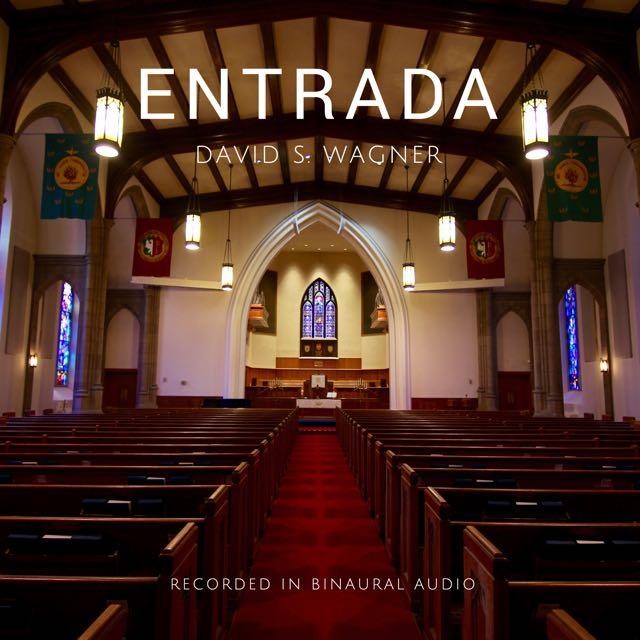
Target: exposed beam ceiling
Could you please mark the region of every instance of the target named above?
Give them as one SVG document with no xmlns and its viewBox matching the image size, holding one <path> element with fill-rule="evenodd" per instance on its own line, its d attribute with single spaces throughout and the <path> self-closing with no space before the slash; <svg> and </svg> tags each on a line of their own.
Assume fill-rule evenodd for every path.
<svg viewBox="0 0 640 640">
<path fill-rule="evenodd" d="M 301 200 L 324 199 L 403 210 L 419 211 L 430 214 L 437 213 L 439 205 L 439 197 L 425 194 L 408 194 L 404 191 L 382 190 L 378 188 L 327 181 L 319 182 L 312 181 L 264 187 L 258 190 L 250 189 L 243 189 L 225 193 L 201 194 L 200 199 L 202 211 L 207 212 L 287 202 L 293 202 L 296 197 Z M 161 207 L 161 217 L 176 217 L 184 214 L 186 203 L 186 197 L 165 199 Z M 453 204 L 462 219 L 475 218 L 477 214 L 475 204 L 468 200 L 454 199 Z"/>
</svg>

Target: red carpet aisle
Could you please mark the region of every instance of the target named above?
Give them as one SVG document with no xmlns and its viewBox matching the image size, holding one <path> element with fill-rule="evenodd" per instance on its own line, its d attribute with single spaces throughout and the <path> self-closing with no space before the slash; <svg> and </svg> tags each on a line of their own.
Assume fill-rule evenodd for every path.
<svg viewBox="0 0 640 640">
<path fill-rule="evenodd" d="M 256 559 L 252 574 L 255 578 L 266 577 L 273 581 L 270 591 L 252 591 L 244 594 L 232 628 L 232 640 L 383 640 L 418 640 L 420 636 L 404 594 L 398 591 L 311 591 L 310 584 L 313 577 L 354 578 L 391 578 L 397 585 L 397 579 L 347 465 L 335 435 L 301 434 L 298 439 Z M 283 591 L 280 582 L 282 577 L 303 580 L 305 591 Z"/>
</svg>

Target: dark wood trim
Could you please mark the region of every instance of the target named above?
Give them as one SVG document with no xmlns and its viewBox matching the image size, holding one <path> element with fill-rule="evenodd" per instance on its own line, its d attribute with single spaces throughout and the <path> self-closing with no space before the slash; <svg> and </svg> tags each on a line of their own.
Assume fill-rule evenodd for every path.
<svg viewBox="0 0 640 640">
<path fill-rule="evenodd" d="M 273 29 L 273 23 L 261 23 L 260 28 L 263 44 L 263 51 L 266 68 L 278 68 Z M 272 111 L 274 115 L 281 115 L 283 112 L 281 86 L 280 76 L 268 75 L 268 82 L 269 91 L 272 107 Z M 279 154 L 279 158 L 282 177 L 282 181 L 286 184 L 290 182 L 290 175 L 287 144 L 283 141 L 278 141 L 277 143 Z"/>
<path fill-rule="evenodd" d="M 481 70 L 483 69 L 496 43 L 495 39 L 485 38 L 478 49 L 475 56 L 454 100 L 451 105 L 444 119 L 443 124 L 444 127 L 450 127 L 454 121 L 455 109 L 462 96 L 469 78 L 473 69 L 477 68 Z"/>
<path fill-rule="evenodd" d="M 217 34 L 214 29 L 208 28 L 205 31 L 205 38 L 209 53 L 214 67 L 216 71 L 218 82 L 220 78 L 221 69 L 226 68 L 226 64 L 219 41 Z M 230 79 L 229 81 L 229 92 L 228 96 L 229 110 L 229 116 L 232 121 L 236 121 L 240 120 L 240 116 Z M 249 178 L 250 183 L 256 190 L 259 186 L 252 160 L 248 155 L 243 165 Z M 224 181 L 221 175 L 221 182 L 216 181 L 219 187 Z M 226 189 L 221 189 L 221 191 L 226 191 Z M 272 138 L 269 142 L 273 141 Z"/>
<path fill-rule="evenodd" d="M 474 201 L 478 207 L 484 202 L 484 201 L 493 191 L 500 183 L 503 179 L 503 175 L 499 172 L 497 172 L 485 185 L 477 195 Z"/>
<path fill-rule="evenodd" d="M 154 199 L 157 203 L 161 205 L 166 200 L 162 194 L 153 182 L 148 176 L 144 170 L 140 169 L 135 175 L 140 183 L 144 188 Z"/>
<path fill-rule="evenodd" d="M 370 29 L 367 51 L 364 68 L 363 70 L 369 68 L 373 70 L 374 74 L 377 66 L 380 50 L 384 25 L 377 23 L 372 23 Z M 357 172 L 360 162 L 350 162 L 347 180 L 348 184 L 354 184 Z M 362 95 L 362 100 L 370 100 L 372 95 L 371 86 L 368 85 Z M 368 112 L 365 110 L 356 110 L 353 118 L 357 118 Z M 362 141 L 353 140 L 351 155 L 355 149 Z"/>
<path fill-rule="evenodd" d="M 561 95 L 551 105 L 549 112 L 549 121 L 551 125 L 596 77 L 595 72 L 590 68 L 585 66 L 565 89 Z M 493 176 L 475 197 L 475 201 L 478 207 L 486 199 L 502 180 L 503 177 L 499 172 Z"/>
<path fill-rule="evenodd" d="M 419 58 L 416 64 L 416 68 L 429 68 L 438 43 L 440 34 L 437 31 L 429 30 L 425 38 Z M 421 167 L 417 177 L 410 190 L 415 193 L 419 192 L 420 187 L 429 171 L 431 167 L 431 164 L 426 164 Z M 424 79 L 419 77 L 412 86 L 412 104 L 414 108 Z M 379 186 L 382 188 L 386 187 L 392 168 L 392 164 L 389 159 L 382 176 Z M 404 117 L 404 108 L 402 114 Z"/>
<path fill-rule="evenodd" d="M 537 73 L 552 52 L 551 47 L 545 46 L 541 46 L 536 52 L 534 56 L 496 112 L 497 119 L 492 121 L 485 130 L 485 133 L 492 133 L 496 131 L 504 119 L 518 102 L 522 94 L 525 78 L 531 77 Z M 473 158 L 467 158 L 454 177 L 449 184 L 448 194 L 452 194 L 471 168 L 473 162 Z"/>
<path fill-rule="evenodd" d="M 174 97 L 179 106 L 183 116 L 187 121 L 187 123 L 191 123 L 189 116 L 189 102 L 180 82 L 175 74 L 165 76 L 170 87 Z M 157 60 L 161 67 L 166 68 L 174 68 L 169 56 L 159 36 L 152 35 L 147 39 Z"/>
<path fill-rule="evenodd" d="M 314 44 L 315 48 L 314 59 L 314 67 L 321 69 L 326 70 L 328 65 L 328 18 L 325 16 L 317 16 L 314 21 Z M 322 181 L 324 169 L 324 155 L 322 151 L 324 143 L 324 136 L 320 135 L 314 135 L 314 176 L 316 181 Z M 317 118 L 321 118 L 320 105 L 318 100 L 314 106 Z M 316 78 L 315 82 L 316 90 L 320 88 L 320 79 Z"/>
<path fill-rule="evenodd" d="M 267 4 L 259 0 L 246 0 L 240 5 L 234 0 L 219 0 L 214 4 L 204 4 L 199 0 L 165 0 L 160 8 L 154 3 L 133 3 L 123 0 L 106 0 L 99 2 L 81 3 L 73 7 L 64 5 L 21 11 L 16 13 L 7 74 L 9 91 L 8 105 L 2 115 L 0 130 L 12 133 L 19 111 L 30 89 L 44 73 L 66 56 L 80 49 L 107 41 L 114 36 L 123 40 L 166 34 L 270 22 L 275 15 L 281 20 L 323 16 L 458 33 L 527 43 L 535 33 L 541 44 L 556 48 L 582 60 L 606 80 L 625 112 L 632 137 L 640 132 L 640 90 L 637 85 L 638 65 L 634 21 L 624 14 L 543 3 L 502 3 L 466 0 L 444 3 L 439 0 L 397 0 L 391 3 L 380 0 L 308 0 L 304 2 L 289 0 L 273 0 Z"/>
<path fill-rule="evenodd" d="M 57 65 L 50 70 L 49 74 L 54 81 L 70 100 L 75 107 L 79 110 L 87 121 L 93 126 L 94 122 L 95 112 L 94 106 L 87 99 L 75 83 L 61 66 Z"/>
<path fill-rule="evenodd" d="M 585 66 L 557 99 L 551 105 L 549 111 L 549 120 L 551 125 L 556 120 L 588 85 L 595 79 L 596 75 L 593 70 Z"/>
<path fill-rule="evenodd" d="M 109 163 L 109 198 L 106 215 L 111 216 L 118 194 L 132 175 L 146 164 L 168 153 L 187 153 L 194 150 L 197 144 L 208 145 L 212 147 L 259 144 L 282 140 L 316 137 L 329 137 L 347 141 L 360 140 L 386 145 L 436 145 L 444 152 L 477 158 L 501 171 L 513 184 L 529 216 L 532 200 L 529 163 L 523 159 L 520 138 L 455 128 L 444 130 L 440 126 L 363 116 L 352 120 L 344 120 L 344 114 L 334 112 L 335 120 L 325 120 L 313 111 L 305 113 L 305 119 L 297 120 L 294 114 L 284 114 L 280 117 L 273 117 L 268 128 L 264 120 L 252 119 L 223 121 L 201 125 L 196 129 L 187 126 L 168 129 L 159 129 L 153 132 L 137 132 L 129 134 L 118 162 Z M 322 158 L 321 146 L 316 145 L 316 158 Z"/>
<path fill-rule="evenodd" d="M 13 5 L 9 0 L 0 0 L 0 18 L 2 19 L 11 27 L 17 14 L 17 11 Z"/>
<path fill-rule="evenodd" d="M 470 74 L 474 68 L 478 68 L 482 70 L 495 44 L 495 40 L 489 38 L 485 38 L 478 49 L 463 82 L 460 87 L 458 92 L 443 120 L 443 127 L 449 128 L 452 125 L 456 106 L 461 98 Z M 412 191 L 418 192 L 432 165 L 427 165 L 422 167 L 412 187 Z M 447 191 L 447 195 L 451 195 L 468 169 L 473 163 L 473 159 L 468 167 L 460 175 L 456 174 L 450 183 Z M 464 163 L 459 171 L 465 167 Z"/>
<path fill-rule="evenodd" d="M 394 190 L 383 190 L 373 187 L 326 181 L 321 182 L 310 181 L 281 185 L 266 186 L 256 190 L 249 188 L 220 193 L 201 194 L 200 199 L 202 211 L 207 212 L 266 205 L 292 201 L 296 195 L 301 200 L 330 200 L 395 209 L 403 211 L 407 209 L 427 214 L 438 214 L 440 200 L 439 196 L 424 194 L 415 194 Z M 186 204 L 186 197 L 166 198 L 161 207 L 161 217 L 175 217 L 183 214 Z M 460 219 L 476 219 L 477 209 L 473 201 L 457 199 L 453 199 L 452 203 Z"/>
</svg>

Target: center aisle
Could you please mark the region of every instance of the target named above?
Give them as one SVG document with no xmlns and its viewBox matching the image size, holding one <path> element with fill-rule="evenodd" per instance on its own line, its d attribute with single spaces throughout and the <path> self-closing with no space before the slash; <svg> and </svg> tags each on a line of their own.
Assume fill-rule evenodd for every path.
<svg viewBox="0 0 640 640">
<path fill-rule="evenodd" d="M 419 640 L 420 635 L 405 595 L 397 590 L 397 576 L 392 568 L 334 434 L 299 434 L 292 455 L 252 570 L 252 577 L 271 579 L 271 589 L 264 591 L 246 591 L 234 618 L 231 640 L 275 639 L 284 640 L 371 640 L 394 638 L 401 640 Z M 369 590 L 312 591 L 312 578 L 331 578 L 347 580 L 369 579 Z M 283 591 L 281 578 L 300 580 L 304 591 Z M 395 590 L 372 590 L 372 578 L 393 581 Z"/>
</svg>

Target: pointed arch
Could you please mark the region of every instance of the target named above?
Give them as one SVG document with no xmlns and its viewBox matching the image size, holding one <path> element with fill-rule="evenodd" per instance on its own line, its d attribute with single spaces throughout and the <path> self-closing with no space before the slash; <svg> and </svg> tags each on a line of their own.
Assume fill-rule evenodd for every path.
<svg viewBox="0 0 640 640">
<path fill-rule="evenodd" d="M 232 292 L 227 313 L 225 351 L 225 397 L 242 397 L 244 393 L 247 325 L 246 320 L 252 296 L 262 276 L 273 259 L 291 239 L 314 223 L 320 222 L 341 235 L 352 244 L 375 278 L 387 303 L 389 326 L 390 407 L 398 409 L 410 408 L 411 401 L 409 326 L 408 311 L 403 291 L 395 270 L 377 243 L 362 226 L 334 206 L 324 202 L 315 201 L 305 205 L 285 218 L 268 233 L 247 258 Z"/>
</svg>

